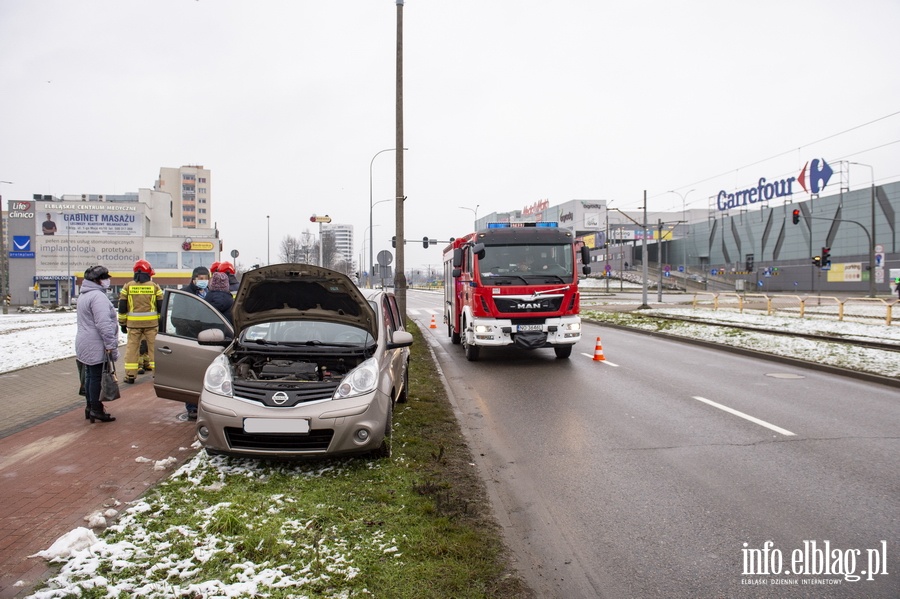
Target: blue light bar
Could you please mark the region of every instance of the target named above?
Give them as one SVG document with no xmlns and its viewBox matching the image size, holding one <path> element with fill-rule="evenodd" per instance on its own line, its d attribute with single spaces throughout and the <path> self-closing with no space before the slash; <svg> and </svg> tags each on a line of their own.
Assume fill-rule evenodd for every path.
<svg viewBox="0 0 900 599">
<path fill-rule="evenodd" d="M 552 221 L 548 221 L 546 222 L 516 222 L 510 223 L 506 222 L 488 223 L 487 226 L 488 229 L 511 228 L 529 228 L 533 227 L 538 228 L 557 228 L 559 223 Z"/>
</svg>

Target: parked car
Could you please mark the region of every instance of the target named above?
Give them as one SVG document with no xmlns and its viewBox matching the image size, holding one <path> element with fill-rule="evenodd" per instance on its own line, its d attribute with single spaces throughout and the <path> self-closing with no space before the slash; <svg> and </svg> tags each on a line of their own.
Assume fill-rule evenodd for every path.
<svg viewBox="0 0 900 599">
<path fill-rule="evenodd" d="M 345 274 L 311 265 L 279 263 L 243 273 L 232 310 L 233 326 L 208 303 L 187 291 L 166 289 L 161 307 L 160 325 L 155 348 L 155 391 L 159 397 L 198 404 L 197 434 L 207 453 L 267 457 L 289 457 L 367 453 L 388 458 L 394 405 L 407 400 L 409 351 L 413 338 L 405 329 L 393 293 L 381 290 L 360 290 Z"/>
</svg>

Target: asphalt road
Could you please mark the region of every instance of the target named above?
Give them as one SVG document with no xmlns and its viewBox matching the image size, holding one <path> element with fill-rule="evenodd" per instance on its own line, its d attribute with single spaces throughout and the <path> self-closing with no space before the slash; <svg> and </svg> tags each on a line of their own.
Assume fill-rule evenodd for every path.
<svg viewBox="0 0 900 599">
<path fill-rule="evenodd" d="M 410 291 L 407 308 L 424 329 L 449 384 L 452 399 L 488 485 L 500 521 L 523 574 L 541 597 L 900 597 L 900 573 L 896 568 L 900 536 L 900 397 L 896 389 L 803 368 L 588 324 L 570 360 L 556 360 L 552 351 L 483 350 L 480 362 L 466 362 L 461 346 L 451 345 L 441 318 L 439 295 Z M 605 361 L 593 361 L 596 338 L 601 337 Z M 437 315 L 437 329 L 428 329 L 431 312 Z"/>
</svg>

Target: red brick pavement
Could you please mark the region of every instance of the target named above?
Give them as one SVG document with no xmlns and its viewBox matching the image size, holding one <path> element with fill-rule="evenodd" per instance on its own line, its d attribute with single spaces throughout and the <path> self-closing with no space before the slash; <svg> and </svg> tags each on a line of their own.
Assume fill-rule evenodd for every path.
<svg viewBox="0 0 900 599">
<path fill-rule="evenodd" d="M 53 566 L 42 558 L 27 557 L 47 548 L 62 535 L 80 526 L 88 527 L 86 517 L 117 501 L 121 504 L 114 508 L 121 512 L 153 485 L 165 478 L 197 452 L 190 447 L 194 440 L 194 423 L 179 418 L 184 412 L 183 404 L 156 398 L 150 373 L 140 377 L 135 385 L 122 385 L 123 398 L 107 404 L 107 410 L 117 418 L 116 422 L 92 424 L 84 419 L 83 406 L 77 395 L 77 377 L 66 376 L 66 383 L 76 407 L 0 439 L 0 599 L 23 597 L 53 572 Z M 33 378 L 35 395 L 40 395 L 43 383 L 47 382 L 45 366 L 15 372 L 16 380 Z M 154 470 L 154 462 L 135 461 L 141 456 L 157 462 L 172 456 L 178 462 L 164 470 Z"/>
</svg>

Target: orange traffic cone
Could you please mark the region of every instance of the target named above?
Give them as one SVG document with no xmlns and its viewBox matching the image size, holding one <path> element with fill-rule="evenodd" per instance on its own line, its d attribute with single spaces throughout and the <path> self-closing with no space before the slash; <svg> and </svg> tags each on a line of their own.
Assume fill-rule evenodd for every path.
<svg viewBox="0 0 900 599">
<path fill-rule="evenodd" d="M 593 358 L 593 361 L 603 361 L 606 359 L 604 355 L 601 342 L 601 338 L 598 336 L 596 340 L 595 350 Z"/>
<path fill-rule="evenodd" d="M 437 328 L 435 315 L 433 313 L 431 317 L 431 322 L 429 328 L 431 329 L 435 329 Z"/>
</svg>

